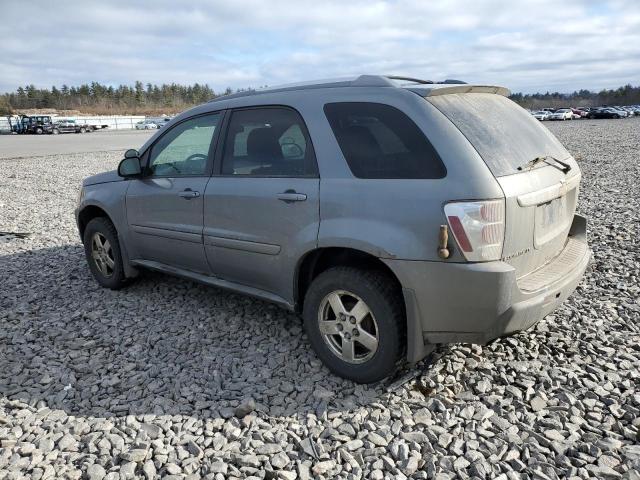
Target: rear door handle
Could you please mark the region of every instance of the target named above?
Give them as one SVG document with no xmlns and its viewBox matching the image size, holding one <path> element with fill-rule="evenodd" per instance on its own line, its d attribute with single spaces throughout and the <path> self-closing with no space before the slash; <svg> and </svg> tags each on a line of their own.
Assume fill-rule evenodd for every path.
<svg viewBox="0 0 640 480">
<path fill-rule="evenodd" d="M 294 191 L 289 191 L 289 190 L 282 193 L 277 194 L 278 199 L 287 203 L 294 202 L 299 202 L 307 200 L 307 194 L 298 193 Z"/>
<path fill-rule="evenodd" d="M 200 196 L 200 192 L 192 190 L 188 188 L 178 194 L 179 196 L 183 198 L 188 199 L 196 198 Z"/>
</svg>

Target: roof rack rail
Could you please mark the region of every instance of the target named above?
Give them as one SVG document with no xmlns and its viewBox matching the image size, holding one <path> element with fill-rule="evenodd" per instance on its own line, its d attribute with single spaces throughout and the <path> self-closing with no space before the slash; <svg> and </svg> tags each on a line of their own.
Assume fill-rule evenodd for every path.
<svg viewBox="0 0 640 480">
<path fill-rule="evenodd" d="M 414 88 L 421 85 L 435 85 L 431 88 L 436 88 L 436 84 L 466 84 L 463 81 L 448 79 L 443 82 L 434 82 L 434 81 L 394 75 L 361 75 L 353 77 L 348 77 L 302 82 L 255 89 L 251 89 L 217 97 L 209 101 L 212 102 L 220 101 L 253 95 L 319 88 L 356 87 L 374 87 L 411 88 L 411 85 L 401 85 L 393 81 L 408 82 L 415 83 Z"/>
<path fill-rule="evenodd" d="M 420 84 L 434 84 L 434 82 L 430 80 L 426 80 L 409 77 L 399 76 L 391 75 L 393 76 L 386 76 L 386 78 L 393 80 L 401 80 L 408 81 Z"/>
</svg>

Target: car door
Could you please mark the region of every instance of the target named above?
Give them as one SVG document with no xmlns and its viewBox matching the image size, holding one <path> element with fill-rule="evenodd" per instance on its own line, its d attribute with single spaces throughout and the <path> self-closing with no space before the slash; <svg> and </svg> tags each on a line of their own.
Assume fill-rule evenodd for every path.
<svg viewBox="0 0 640 480">
<path fill-rule="evenodd" d="M 293 278 L 297 262 L 302 254 L 316 246 L 319 223 L 319 180 L 315 156 L 307 129 L 301 116 L 292 108 L 272 106 L 231 111 L 227 124 L 224 144 L 216 159 L 216 172 L 207 186 L 204 201 L 204 239 L 206 255 L 213 274 L 226 280 L 269 292 L 291 302 L 293 295 Z"/>
<path fill-rule="evenodd" d="M 210 273 L 204 252 L 202 235 L 203 223 L 203 195 L 211 174 L 214 146 L 221 114 L 213 113 L 190 118 L 177 124 L 161 136 L 150 148 L 143 178 L 131 180 L 126 197 L 127 219 L 132 237 L 135 258 L 202 273 Z"/>
</svg>

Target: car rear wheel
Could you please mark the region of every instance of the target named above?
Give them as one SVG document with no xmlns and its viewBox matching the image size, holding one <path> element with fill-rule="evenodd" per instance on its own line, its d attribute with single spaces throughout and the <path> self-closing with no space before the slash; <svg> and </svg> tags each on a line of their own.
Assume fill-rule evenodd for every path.
<svg viewBox="0 0 640 480">
<path fill-rule="evenodd" d="M 393 373 L 404 349 L 404 334 L 405 318 L 402 300 L 393 281 L 383 273 L 347 267 L 334 267 L 320 274 L 312 283 L 305 297 L 303 310 L 304 326 L 313 349 L 327 367 L 337 375 L 361 383 L 369 383 L 381 380 Z"/>
<path fill-rule="evenodd" d="M 82 134 L 86 132 L 86 130 L 83 126 L 81 129 L 80 127 L 80 133 Z"/>
<path fill-rule="evenodd" d="M 35 132 L 39 135 L 43 133 L 43 129 L 41 128 L 36 128 Z"/>
<path fill-rule="evenodd" d="M 128 283 L 124 271 L 117 232 L 110 220 L 104 217 L 98 217 L 91 220 L 87 225 L 84 232 L 83 240 L 86 258 L 90 268 L 91 272 L 96 280 L 101 286 L 115 290 L 123 287 Z"/>
<path fill-rule="evenodd" d="M 55 127 L 52 131 L 52 134 L 56 135 L 60 133 L 58 129 L 56 128 Z"/>
</svg>

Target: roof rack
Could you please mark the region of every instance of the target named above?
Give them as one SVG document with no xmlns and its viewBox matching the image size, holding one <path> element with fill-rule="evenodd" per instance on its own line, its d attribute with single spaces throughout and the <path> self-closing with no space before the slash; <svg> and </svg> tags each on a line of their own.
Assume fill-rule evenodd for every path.
<svg viewBox="0 0 640 480">
<path fill-rule="evenodd" d="M 387 76 L 385 77 L 391 80 L 401 80 L 408 81 L 413 83 L 422 84 L 432 84 L 436 83 L 430 80 L 424 80 L 410 77 L 398 76 L 393 75 L 391 76 Z"/>
<path fill-rule="evenodd" d="M 326 88 L 351 87 L 389 87 L 400 88 L 398 81 L 402 81 L 414 83 L 418 85 L 435 85 L 439 83 L 452 84 L 466 83 L 458 80 L 446 80 L 443 82 L 437 82 L 409 77 L 392 75 L 359 75 L 359 76 L 321 80 L 309 81 L 275 86 L 249 90 L 239 92 L 214 98 L 209 102 L 213 102 L 260 94 L 299 90 Z"/>
</svg>

